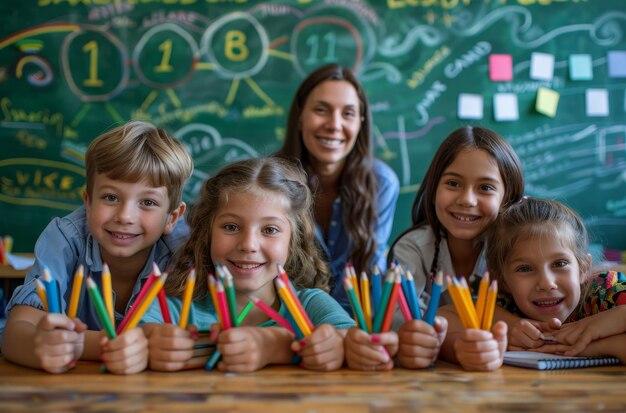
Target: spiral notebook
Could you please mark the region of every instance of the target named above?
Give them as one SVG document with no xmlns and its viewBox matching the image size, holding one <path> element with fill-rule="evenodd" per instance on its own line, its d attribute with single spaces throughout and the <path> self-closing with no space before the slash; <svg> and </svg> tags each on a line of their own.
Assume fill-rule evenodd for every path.
<svg viewBox="0 0 626 413">
<path fill-rule="evenodd" d="M 520 367 L 541 370 L 548 370 L 593 367 L 599 366 L 616 365 L 621 364 L 619 359 L 611 356 L 595 357 L 577 357 L 549 354 L 527 351 L 506 351 L 504 357 L 504 364 Z"/>
</svg>

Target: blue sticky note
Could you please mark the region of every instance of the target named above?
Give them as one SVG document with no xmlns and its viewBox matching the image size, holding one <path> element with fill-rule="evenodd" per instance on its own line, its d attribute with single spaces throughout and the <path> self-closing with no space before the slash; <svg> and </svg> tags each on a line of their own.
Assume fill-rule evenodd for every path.
<svg viewBox="0 0 626 413">
<path fill-rule="evenodd" d="M 593 80 L 593 75 L 592 62 L 591 55 L 587 54 L 573 54 L 569 56 L 569 71 L 571 80 Z"/>
<path fill-rule="evenodd" d="M 621 51 L 611 51 L 607 52 L 608 73 L 609 77 L 626 77 L 626 50 Z"/>
</svg>

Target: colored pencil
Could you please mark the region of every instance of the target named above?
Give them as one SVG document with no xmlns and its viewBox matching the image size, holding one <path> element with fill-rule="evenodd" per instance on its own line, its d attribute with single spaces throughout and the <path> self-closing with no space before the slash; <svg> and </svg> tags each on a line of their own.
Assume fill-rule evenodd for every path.
<svg viewBox="0 0 626 413">
<path fill-rule="evenodd" d="M 196 273 L 194 268 L 192 268 L 189 273 L 186 280 L 185 289 L 182 302 L 181 313 L 179 321 L 179 328 L 186 329 L 188 322 L 189 315 L 193 293 L 194 287 L 195 287 Z"/>
<path fill-rule="evenodd" d="M 373 322 L 372 331 L 376 333 L 380 332 L 380 331 L 386 311 L 389 298 L 395 282 L 395 275 L 396 271 L 392 269 L 393 270 L 389 270 L 384 282 L 380 300 L 380 304 L 376 311 L 375 317 Z"/>
<path fill-rule="evenodd" d="M 477 317 L 475 308 L 472 299 L 468 284 L 465 278 L 461 276 L 460 280 L 456 279 L 460 286 L 459 290 L 460 290 L 461 295 L 464 307 L 465 307 L 472 327 L 470 328 L 480 329 L 480 323 Z"/>
<path fill-rule="evenodd" d="M 390 296 L 385 313 L 384 319 L 379 331 L 375 332 L 386 332 L 390 330 L 391 325 L 398 297 L 398 292 L 401 288 L 401 276 L 399 270 L 395 275 L 395 280 Z"/>
<path fill-rule="evenodd" d="M 371 296 L 372 312 L 372 316 L 375 316 L 377 312 L 380 305 L 381 296 L 382 292 L 382 282 L 381 278 L 380 271 L 377 265 L 375 265 L 372 273 L 371 282 Z"/>
<path fill-rule="evenodd" d="M 371 301 L 370 286 L 369 279 L 366 272 L 362 271 L 360 279 L 360 285 L 363 314 L 365 322 L 367 326 L 367 331 L 370 332 L 372 331 L 372 320 Z"/>
<path fill-rule="evenodd" d="M 57 284 L 55 280 L 51 275 L 47 267 L 44 267 L 42 271 L 42 276 L 45 286 L 49 313 L 61 313 L 60 306 L 59 298 L 57 288 Z"/>
<path fill-rule="evenodd" d="M 294 330 L 289 321 L 282 316 L 276 311 L 271 307 L 265 303 L 259 298 L 250 294 L 249 298 L 254 304 L 270 318 L 276 322 L 277 324 L 286 329 L 294 336 L 296 335 Z"/>
<path fill-rule="evenodd" d="M 164 289 L 159 289 L 158 294 L 158 299 L 163 319 L 165 323 L 172 323 L 171 315 L 169 309 Z M 153 261 L 153 271 L 156 277 L 161 276 L 161 272 L 157 264 Z"/>
<path fill-rule="evenodd" d="M 304 309 L 300 301 L 297 296 L 296 292 L 286 272 L 280 263 L 276 265 L 278 269 L 280 278 L 282 279 L 284 283 L 288 288 L 288 290 L 299 312 L 302 316 L 305 322 L 310 330 L 314 330 L 314 326 L 308 315 Z"/>
<path fill-rule="evenodd" d="M 484 317 L 487 294 L 490 282 L 489 277 L 489 273 L 485 272 L 481 280 L 480 284 L 479 291 L 476 303 L 476 308 L 477 318 L 480 324 L 482 324 L 483 317 Z"/>
<path fill-rule="evenodd" d="M 280 277 L 276 277 L 274 280 L 278 292 L 280 297 L 283 301 L 296 324 L 304 336 L 308 336 L 311 334 L 311 330 L 305 320 L 303 314 L 299 310 L 295 303 L 294 297 L 290 294 L 286 286 Z"/>
<path fill-rule="evenodd" d="M 210 371 L 214 368 L 216 364 L 221 357 L 221 354 L 217 349 L 209 359 L 205 365 L 205 370 Z M 241 325 L 244 321 L 253 306 L 251 302 L 248 302 L 244 308 L 239 314 L 236 318 L 236 324 Z"/>
<path fill-rule="evenodd" d="M 426 322 L 432 326 L 434 324 L 435 316 L 439 307 L 440 297 L 443 285 L 443 275 L 442 271 L 438 271 L 436 275 L 435 279 L 432 285 L 431 296 L 426 312 L 424 319 Z"/>
<path fill-rule="evenodd" d="M 232 326 L 230 317 L 230 313 L 228 307 L 227 299 L 224 287 L 222 281 L 218 279 L 216 286 L 216 292 L 218 304 L 222 318 L 222 323 L 225 330 L 229 329 Z"/>
<path fill-rule="evenodd" d="M 219 265 L 220 270 L 224 273 L 224 283 L 225 293 L 227 297 L 227 305 L 231 321 L 234 327 L 237 327 L 237 321 L 236 298 L 233 277 L 229 270 L 226 266 Z"/>
<path fill-rule="evenodd" d="M 349 278 L 351 282 L 354 289 L 354 292 L 359 302 L 362 302 L 361 293 L 359 284 L 359 280 L 357 279 L 356 272 L 354 267 L 351 263 L 347 263 L 346 266 L 345 272 L 346 274 Z"/>
<path fill-rule="evenodd" d="M 470 328 L 470 324 L 468 316 L 464 308 L 460 294 L 456 285 L 453 281 L 453 277 L 446 275 L 447 289 L 459 316 L 464 328 Z"/>
<path fill-rule="evenodd" d="M 83 265 L 79 263 L 79 265 L 75 272 L 72 287 L 70 302 L 67 314 L 70 319 L 72 319 L 76 317 L 82 286 L 84 275 Z"/>
<path fill-rule="evenodd" d="M 109 315 L 106 308 L 101 295 L 96 284 L 91 277 L 87 277 L 86 284 L 87 282 L 87 290 L 95 309 L 99 319 L 108 338 L 111 339 L 116 337 L 116 333 L 114 328 L 110 320 Z"/>
<path fill-rule="evenodd" d="M 46 293 L 45 287 L 43 283 L 41 282 L 39 278 L 35 279 L 36 286 L 36 290 L 39 297 L 42 302 L 43 306 L 43 310 L 48 313 L 48 307 Z"/>
<path fill-rule="evenodd" d="M 153 271 L 148 277 L 144 283 L 138 295 L 134 301 L 131 307 L 125 315 L 123 319 L 117 328 L 117 333 L 120 334 L 125 328 L 127 324 L 130 320 L 139 307 L 140 304 L 148 293 L 151 287 L 158 277 Z"/>
<path fill-rule="evenodd" d="M 217 297 L 217 293 L 216 289 L 217 285 L 217 279 L 212 273 L 208 273 L 208 281 L 209 289 L 218 320 L 220 328 L 222 329 L 224 328 L 222 320 L 223 316 L 222 315 L 219 307 L 219 303 Z"/>
<path fill-rule="evenodd" d="M 139 305 L 139 308 L 135 312 L 125 327 L 123 331 L 130 330 L 137 326 L 137 325 L 159 292 L 162 288 L 167 278 L 167 272 L 157 277 L 156 281 L 152 284 L 149 291 Z"/>
<path fill-rule="evenodd" d="M 494 314 L 497 294 L 498 289 L 496 280 L 493 280 L 489 288 L 486 300 L 485 309 L 481 325 L 482 329 L 490 332 Z"/>
<path fill-rule="evenodd" d="M 102 270 L 102 293 L 107 312 L 112 324 L 115 325 L 114 308 L 113 302 L 111 274 L 108 265 L 104 262 Z"/>
<path fill-rule="evenodd" d="M 364 315 L 354 289 L 351 282 L 350 278 L 344 277 L 343 281 L 345 290 L 351 305 L 358 324 L 361 329 L 371 334 L 371 330 L 368 326 L 364 317 Z"/>
<path fill-rule="evenodd" d="M 405 294 L 402 288 L 399 288 L 398 295 L 398 305 L 402 314 L 403 318 L 405 321 L 409 321 L 414 319 L 412 313 L 412 312 L 407 301 Z"/>
<path fill-rule="evenodd" d="M 409 292 L 407 299 L 412 305 L 412 310 L 413 318 L 417 320 L 421 320 L 421 312 L 419 302 L 415 285 L 414 278 L 412 274 L 408 268 L 405 271 L 405 276 L 407 280 L 407 284 Z"/>
</svg>

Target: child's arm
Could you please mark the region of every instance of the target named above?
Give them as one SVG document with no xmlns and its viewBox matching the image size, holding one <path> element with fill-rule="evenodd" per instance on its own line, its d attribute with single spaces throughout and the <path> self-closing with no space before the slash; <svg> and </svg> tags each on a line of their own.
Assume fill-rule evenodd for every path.
<svg viewBox="0 0 626 413">
<path fill-rule="evenodd" d="M 286 329 L 279 327 L 237 327 L 220 332 L 217 343 L 218 349 L 222 355 L 222 361 L 218 363 L 218 369 L 222 371 L 239 372 L 246 372 L 255 371 L 270 364 L 290 364 L 295 354 L 289 349 L 294 337 Z"/>
<path fill-rule="evenodd" d="M 24 305 L 17 305 L 10 312 L 3 335 L 2 353 L 9 361 L 33 368 L 40 368 L 51 373 L 62 373 L 71 368 L 83 353 L 86 326 L 79 319 L 72 320 L 62 314 L 49 314 L 39 309 Z"/>
<path fill-rule="evenodd" d="M 443 316 L 448 320 L 448 333 L 442 345 L 440 356 L 443 360 L 459 364 L 466 370 L 477 371 L 490 371 L 498 369 L 502 364 L 507 345 L 507 324 L 501 320 L 495 324 L 490 332 L 476 329 L 465 329 L 452 305 L 447 305 L 439 308 L 438 315 Z"/>
<path fill-rule="evenodd" d="M 350 369 L 366 371 L 372 371 L 389 370 L 394 367 L 393 356 L 398 352 L 398 337 L 397 333 L 393 331 L 377 334 L 370 334 L 356 327 L 351 327 L 347 332 L 344 342 L 345 346 L 345 356 L 347 364 Z"/>
<path fill-rule="evenodd" d="M 626 332 L 626 305 L 621 305 L 574 322 L 564 324 L 560 329 L 552 334 L 560 344 L 550 344 L 543 347 L 541 351 L 548 350 L 563 351 L 565 355 L 573 355 L 583 354 L 586 348 L 596 341 L 618 335 L 624 336 Z"/>
<path fill-rule="evenodd" d="M 311 335 L 299 341 L 293 342 L 290 349 L 301 356 L 302 360 L 300 364 L 304 368 L 321 371 L 330 371 L 339 369 L 343 365 L 344 359 L 344 338 L 346 334 L 346 330 L 338 330 L 329 324 L 322 324 L 314 329 Z"/>
<path fill-rule="evenodd" d="M 447 320 L 443 317 L 435 317 L 434 327 L 421 320 L 414 320 L 404 323 L 400 328 L 398 333 L 399 343 L 398 360 L 401 366 L 412 369 L 425 368 L 433 364 L 437 358 L 442 344 L 445 338 L 447 330 Z"/>
<path fill-rule="evenodd" d="M 552 332 L 559 329 L 561 324 L 559 320 L 555 318 L 547 322 L 543 322 L 521 318 L 496 305 L 494 313 L 494 322 L 503 321 L 508 325 L 508 350 L 513 351 L 521 351 L 535 349 L 545 344 L 543 339 L 544 335 L 552 335 Z"/>
</svg>

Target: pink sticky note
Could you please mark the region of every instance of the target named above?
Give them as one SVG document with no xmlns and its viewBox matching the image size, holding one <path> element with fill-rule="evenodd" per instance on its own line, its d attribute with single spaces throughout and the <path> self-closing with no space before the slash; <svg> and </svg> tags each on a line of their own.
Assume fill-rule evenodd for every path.
<svg viewBox="0 0 626 413">
<path fill-rule="evenodd" d="M 491 54 L 489 57 L 489 65 L 490 81 L 510 81 L 513 79 L 512 60 L 512 56 L 507 54 Z"/>
</svg>

